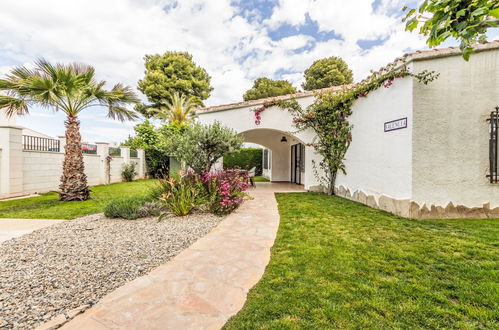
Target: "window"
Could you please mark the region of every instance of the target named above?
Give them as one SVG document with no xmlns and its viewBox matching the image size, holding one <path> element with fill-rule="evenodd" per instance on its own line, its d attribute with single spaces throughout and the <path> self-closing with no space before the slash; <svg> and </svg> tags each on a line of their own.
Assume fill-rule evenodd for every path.
<svg viewBox="0 0 499 330">
<path fill-rule="evenodd" d="M 498 105 L 492 113 L 491 111 L 490 118 L 486 120 L 489 124 L 489 130 L 490 134 L 489 143 L 489 174 L 486 176 L 490 179 L 490 183 L 499 183 L 498 166 L 498 150 L 499 116 L 499 107 Z"/>
</svg>

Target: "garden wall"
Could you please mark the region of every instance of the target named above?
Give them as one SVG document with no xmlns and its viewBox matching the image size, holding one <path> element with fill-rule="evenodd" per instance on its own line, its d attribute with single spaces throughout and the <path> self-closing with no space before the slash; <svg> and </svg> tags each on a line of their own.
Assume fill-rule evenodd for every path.
<svg viewBox="0 0 499 330">
<path fill-rule="evenodd" d="M 63 152 L 23 150 L 21 128 L 14 126 L 0 126 L 0 148 L 1 152 L 0 163 L 0 198 L 6 198 L 58 190 L 62 173 L 62 168 L 64 157 Z M 85 170 L 89 186 L 122 181 L 121 172 L 124 164 L 135 161 L 139 179 L 145 177 L 145 159 L 143 150 L 138 150 L 138 157 L 130 158 L 130 147 L 121 148 L 121 156 L 115 156 L 111 158 L 109 176 L 106 171 L 106 158 L 109 154 L 109 143 L 97 143 L 97 154 L 83 154 Z M 62 138 L 60 150 L 64 150 L 64 142 Z"/>
</svg>

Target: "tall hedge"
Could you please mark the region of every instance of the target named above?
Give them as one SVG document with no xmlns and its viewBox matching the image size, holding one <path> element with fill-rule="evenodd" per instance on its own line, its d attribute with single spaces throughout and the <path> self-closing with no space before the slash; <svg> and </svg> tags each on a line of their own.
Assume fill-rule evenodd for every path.
<svg viewBox="0 0 499 330">
<path fill-rule="evenodd" d="M 225 169 L 239 168 L 249 170 L 254 167 L 256 167 L 256 175 L 258 176 L 262 174 L 262 157 L 263 149 L 259 148 L 244 148 L 239 151 L 225 155 L 223 159 L 223 165 Z"/>
</svg>

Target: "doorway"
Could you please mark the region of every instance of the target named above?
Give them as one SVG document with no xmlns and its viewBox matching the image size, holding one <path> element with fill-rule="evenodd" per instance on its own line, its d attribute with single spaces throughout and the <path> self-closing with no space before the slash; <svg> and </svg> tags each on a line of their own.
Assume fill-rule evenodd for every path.
<svg viewBox="0 0 499 330">
<path fill-rule="evenodd" d="M 302 174 L 304 171 L 305 145 L 299 143 L 291 146 L 291 182 L 297 184 L 303 184 Z"/>
</svg>

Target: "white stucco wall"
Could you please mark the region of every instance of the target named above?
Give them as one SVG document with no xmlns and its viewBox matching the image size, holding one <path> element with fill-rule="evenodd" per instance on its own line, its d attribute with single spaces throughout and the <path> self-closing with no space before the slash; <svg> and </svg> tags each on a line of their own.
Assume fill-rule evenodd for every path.
<svg viewBox="0 0 499 330">
<path fill-rule="evenodd" d="M 111 182 L 118 182 L 122 181 L 121 173 L 123 168 L 124 163 L 125 165 L 124 158 L 122 157 L 116 157 L 116 156 L 111 160 L 110 169 L 110 178 Z"/>
<path fill-rule="evenodd" d="M 444 206 L 451 202 L 455 205 L 460 204 L 469 207 L 481 207 L 485 203 L 490 203 L 492 207 L 499 207 L 499 184 L 490 184 L 486 176 L 489 165 L 489 133 L 486 119 L 495 106 L 499 105 L 499 50 L 491 50 L 479 52 L 472 55 L 469 62 L 464 61 L 460 55 L 414 62 L 414 71 L 434 70 L 440 73 L 440 77 L 435 81 L 427 85 L 418 85 L 414 86 L 413 199 L 420 204 Z"/>
<path fill-rule="evenodd" d="M 87 176 L 87 181 L 89 185 L 96 185 L 104 183 L 101 178 L 101 174 L 102 162 L 101 157 L 98 155 L 88 154 L 84 154 L 84 159 L 85 173 Z"/>
<path fill-rule="evenodd" d="M 22 194 L 22 181 L 21 181 L 23 173 L 23 162 L 21 154 L 22 148 L 22 131 L 20 127 L 14 126 L 0 126 L 0 149 L 2 149 L 2 157 L 0 160 L 0 199 L 14 195 Z"/>
<path fill-rule="evenodd" d="M 52 191 L 57 191 L 60 183 L 60 178 L 62 174 L 62 166 L 64 158 L 64 154 L 55 152 L 31 151 L 23 151 L 23 193 L 36 193 Z M 85 173 L 87 176 L 87 181 L 89 185 L 94 185 L 103 184 L 100 176 L 101 166 L 101 158 L 97 155 L 84 154 L 84 159 Z M 123 157 L 112 161 L 111 168 L 111 182 L 121 182 L 121 170 L 123 162 Z"/>
<path fill-rule="evenodd" d="M 381 88 L 371 93 L 365 98 L 361 98 L 354 102 L 349 120 L 353 126 L 352 135 L 352 142 L 346 154 L 345 161 L 347 175 L 340 173 L 337 178 L 336 186 L 343 186 L 353 192 L 358 190 L 363 192 L 367 195 L 373 195 L 377 198 L 381 195 L 402 200 L 411 198 L 412 172 L 411 168 L 412 156 L 412 90 L 413 82 L 411 78 L 397 79 L 390 88 Z M 388 132 L 384 132 L 384 123 L 407 117 L 408 121 L 407 128 Z"/>
</svg>

